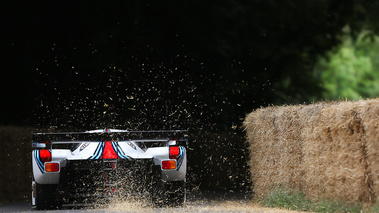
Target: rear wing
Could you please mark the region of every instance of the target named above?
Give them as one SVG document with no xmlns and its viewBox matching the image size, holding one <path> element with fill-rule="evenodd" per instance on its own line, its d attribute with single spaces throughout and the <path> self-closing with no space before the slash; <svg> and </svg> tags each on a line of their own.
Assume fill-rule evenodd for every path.
<svg viewBox="0 0 379 213">
<path fill-rule="evenodd" d="M 166 130 L 144 131 L 111 130 L 104 129 L 100 131 L 98 130 L 82 132 L 67 132 L 45 133 L 32 133 L 32 146 L 34 149 L 43 148 L 52 148 L 52 145 L 57 144 L 71 144 L 87 142 L 93 142 L 116 141 L 130 141 L 147 143 L 152 142 L 164 142 L 175 141 L 175 144 L 185 146 L 188 148 L 188 130 Z"/>
</svg>

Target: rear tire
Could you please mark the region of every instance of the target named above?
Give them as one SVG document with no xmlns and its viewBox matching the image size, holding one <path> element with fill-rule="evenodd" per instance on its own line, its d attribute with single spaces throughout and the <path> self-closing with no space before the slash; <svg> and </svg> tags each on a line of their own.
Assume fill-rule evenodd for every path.
<svg viewBox="0 0 379 213">
<path fill-rule="evenodd" d="M 165 188 L 166 188 L 166 192 L 169 204 L 170 205 L 177 206 L 181 206 L 184 204 L 186 196 L 185 183 L 185 181 L 176 181 L 174 182 L 167 182 Z"/>
<path fill-rule="evenodd" d="M 36 183 L 36 205 L 37 209 L 41 210 L 50 209 L 60 209 L 62 206 L 60 200 L 59 202 L 58 193 L 58 185 L 50 184 L 40 184 Z"/>
<path fill-rule="evenodd" d="M 161 180 L 156 180 L 155 183 L 152 188 L 152 194 L 151 192 L 153 205 L 160 207 L 165 206 L 182 206 L 184 203 L 186 198 L 185 181 L 166 182 Z"/>
</svg>

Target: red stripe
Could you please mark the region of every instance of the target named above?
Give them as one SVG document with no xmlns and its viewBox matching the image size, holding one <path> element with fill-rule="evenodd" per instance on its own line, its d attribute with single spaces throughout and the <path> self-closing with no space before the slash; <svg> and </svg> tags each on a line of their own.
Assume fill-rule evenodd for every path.
<svg viewBox="0 0 379 213">
<path fill-rule="evenodd" d="M 115 152 L 110 141 L 106 141 L 105 144 L 103 153 L 102 158 L 103 159 L 117 159 L 118 157 L 118 156 Z"/>
</svg>

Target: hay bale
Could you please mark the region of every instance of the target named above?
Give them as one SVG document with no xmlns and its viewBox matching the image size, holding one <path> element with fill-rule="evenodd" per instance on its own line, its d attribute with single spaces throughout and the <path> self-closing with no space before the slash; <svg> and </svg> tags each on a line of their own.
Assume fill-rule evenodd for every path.
<svg viewBox="0 0 379 213">
<path fill-rule="evenodd" d="M 249 147 L 250 153 L 250 163 L 251 167 L 252 180 L 254 184 L 254 188 L 256 192 L 264 194 L 269 186 L 267 183 L 274 182 L 276 181 L 272 178 L 279 176 L 274 172 L 278 171 L 275 162 L 276 160 L 272 157 L 276 157 L 271 153 L 275 152 L 270 147 L 274 147 L 273 141 L 275 141 L 274 137 L 277 135 L 275 125 L 275 114 L 269 112 L 274 110 L 269 108 L 270 109 L 259 109 L 249 115 L 246 120 L 247 128 L 252 131 L 247 131 L 247 139 L 251 142 Z M 262 127 L 268 127 L 266 128 L 260 128 Z"/>
<path fill-rule="evenodd" d="M 32 167 L 31 162 L 31 128 L 24 127 L 2 126 L 0 129 L 0 145 L 2 148 L 2 153 L 0 156 L 1 169 L 0 170 L 0 183 L 4 183 L 0 185 L 0 203 L 3 203 L 15 201 L 30 201 L 31 189 L 31 171 Z"/>
<path fill-rule="evenodd" d="M 320 128 L 318 128 L 318 124 L 322 121 L 320 115 L 322 110 L 330 104 L 327 103 L 318 103 L 303 108 L 303 109 L 300 113 L 303 120 L 303 127 L 301 137 L 304 138 L 303 145 L 303 163 L 300 168 L 303 170 L 304 174 L 303 178 L 304 186 L 303 192 L 308 196 L 312 198 L 318 198 L 320 195 L 325 193 L 325 185 L 324 185 L 326 177 L 324 172 L 325 170 L 325 158 L 322 153 L 325 153 L 325 146 L 319 143 L 315 143 L 315 141 L 321 141 Z"/>
<path fill-rule="evenodd" d="M 253 188 L 257 194 L 263 195 L 269 191 L 271 186 L 280 186 L 303 191 L 306 195 L 312 198 L 324 197 L 337 200 L 359 202 L 370 202 L 376 199 L 379 193 L 379 145 L 377 141 L 379 129 L 379 99 L 353 102 L 343 101 L 339 102 L 319 103 L 308 105 L 303 105 L 261 108 L 247 115 L 244 124 L 248 138 L 251 159 L 250 164 L 252 174 Z"/>
<path fill-rule="evenodd" d="M 272 107 L 259 109 L 248 116 L 245 122 L 245 127 L 253 131 L 247 131 L 247 139 L 252 142 L 249 147 L 250 153 L 250 162 L 252 173 L 252 179 L 254 183 L 254 190 L 259 193 L 264 194 L 273 186 L 282 185 L 289 185 L 299 189 L 303 187 L 302 180 L 303 172 L 300 167 L 303 158 L 301 150 L 302 139 L 296 136 L 300 134 L 301 117 L 295 113 L 298 106 L 289 106 L 285 108 L 279 107 Z"/>
<path fill-rule="evenodd" d="M 371 195 L 370 200 L 378 199 L 379 193 L 379 99 L 375 99 L 367 102 L 366 106 L 363 113 L 363 128 L 365 131 L 366 146 L 365 147 L 365 153 L 367 157 L 367 170 L 365 179 L 365 183 L 368 184 L 371 191 Z"/>
<path fill-rule="evenodd" d="M 325 160 L 325 196 L 328 198 L 346 201 L 354 201 L 367 202 L 369 190 L 364 182 L 365 178 L 365 156 L 362 150 L 365 143 L 362 126 L 361 117 L 361 102 L 341 102 L 323 109 L 321 115 L 321 123 L 319 123 L 319 129 L 321 136 L 321 140 L 317 142 L 324 146 L 324 152 L 322 156 Z"/>
</svg>

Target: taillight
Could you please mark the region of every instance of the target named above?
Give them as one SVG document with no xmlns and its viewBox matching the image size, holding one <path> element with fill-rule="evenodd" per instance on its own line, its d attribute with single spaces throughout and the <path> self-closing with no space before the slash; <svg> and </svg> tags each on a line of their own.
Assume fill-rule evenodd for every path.
<svg viewBox="0 0 379 213">
<path fill-rule="evenodd" d="M 177 159 L 179 155 L 180 151 L 178 146 L 170 146 L 169 149 L 169 158 L 172 159 Z"/>
<path fill-rule="evenodd" d="M 45 163 L 45 171 L 48 172 L 59 172 L 60 170 L 60 168 L 59 163 Z"/>
<path fill-rule="evenodd" d="M 176 169 L 176 161 L 174 160 L 165 160 L 167 161 L 162 161 L 162 169 L 166 170 L 169 169 Z"/>
<path fill-rule="evenodd" d="M 41 149 L 43 150 L 39 150 L 39 154 L 42 161 L 45 162 L 49 162 L 53 159 L 52 158 L 50 150 L 46 149 Z"/>
</svg>

